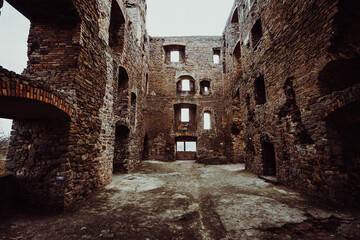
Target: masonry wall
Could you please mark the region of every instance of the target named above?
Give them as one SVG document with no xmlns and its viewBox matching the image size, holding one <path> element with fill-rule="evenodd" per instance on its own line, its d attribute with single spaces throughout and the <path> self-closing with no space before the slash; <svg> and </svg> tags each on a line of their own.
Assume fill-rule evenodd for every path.
<svg viewBox="0 0 360 240">
<path fill-rule="evenodd" d="M 180 137 L 193 137 L 197 138 L 197 159 L 208 159 L 224 156 L 224 147 L 222 126 L 223 118 L 222 100 L 223 94 L 222 68 L 221 64 L 214 64 L 213 59 L 214 49 L 220 48 L 222 44 L 220 37 L 155 37 L 150 39 L 149 83 L 147 92 L 148 92 L 146 112 L 146 126 L 149 142 L 149 159 L 164 160 L 170 161 L 175 159 L 175 138 Z M 178 119 L 180 115 L 175 113 L 175 105 L 181 106 L 181 104 L 191 104 L 190 106 L 196 106 L 195 123 L 191 126 L 185 126 L 179 125 Z M 183 79 L 191 79 L 193 93 L 182 93 L 177 90 L 179 81 Z M 180 55 L 181 60 L 178 63 L 170 62 L 168 49 L 176 49 L 179 47 L 185 50 Z M 203 130 L 203 115 L 205 111 L 211 112 L 211 130 Z M 207 95 L 201 95 L 201 82 L 205 80 L 210 82 L 210 93 Z"/>
<path fill-rule="evenodd" d="M 7 1 L 31 20 L 31 26 L 28 44 L 28 66 L 21 77 L 1 69 L 2 104 L 9 100 L 30 104 L 31 96 L 44 97 L 37 90 L 45 89 L 46 94 L 53 97 L 44 103 L 60 108 L 64 113 L 46 118 L 40 117 L 40 104 L 22 116 L 21 110 L 1 109 L 0 115 L 15 119 L 5 169 L 12 172 L 23 196 L 36 204 L 64 208 L 111 182 L 114 167 L 127 171 L 144 159 L 172 161 L 179 157 L 175 145 L 177 140 L 197 140 L 196 155 L 188 154 L 182 158 L 195 158 L 199 161 L 209 163 L 245 162 L 247 169 L 260 175 L 273 175 L 282 183 L 309 195 L 340 206 L 358 206 L 360 177 L 360 167 L 359 112 L 360 88 L 359 84 L 360 46 L 359 26 L 360 4 L 355 0 L 312 0 L 306 1 L 236 0 L 222 36 L 198 37 L 148 37 L 145 28 L 146 4 L 144 0 L 94 0 L 36 1 L 30 5 L 24 0 Z M 16 94 L 18 80 L 30 90 L 28 99 Z M 191 110 L 190 123 L 180 122 L 180 111 L 183 106 Z M 204 112 L 211 115 L 211 129 L 205 130 L 203 124 Z M 180 61 L 176 63 L 170 61 L 170 51 L 180 51 Z M 179 91 L 183 79 L 190 80 L 190 91 Z M 217 65 L 213 61 L 214 52 L 221 58 Z"/>
<path fill-rule="evenodd" d="M 355 29 L 359 22 L 353 18 L 359 12 L 359 3 L 355 1 L 280 1 L 263 0 L 251 1 L 236 1 L 233 9 L 238 15 L 238 23 L 231 23 L 231 15 L 224 31 L 225 47 L 225 93 L 231 93 L 236 100 L 237 92 L 230 89 L 239 89 L 240 105 L 235 99 L 232 103 L 239 105 L 233 112 L 233 123 L 227 122 L 229 127 L 241 119 L 243 131 L 239 131 L 238 141 L 234 141 L 238 147 L 245 146 L 244 153 L 246 168 L 260 175 L 267 173 L 266 153 L 268 144 L 274 146 L 277 179 L 281 182 L 309 195 L 342 206 L 350 206 L 357 205 L 359 177 L 355 170 L 350 170 L 350 166 L 356 169 L 359 163 L 358 150 L 354 150 L 359 139 L 340 127 L 342 124 L 356 126 L 358 120 L 350 121 L 344 119 L 356 115 L 356 111 L 350 110 L 359 105 L 359 81 L 350 79 L 358 79 L 356 71 L 348 68 L 359 64 L 359 47 L 358 34 Z M 232 53 L 236 43 L 240 43 L 241 55 L 241 77 L 234 81 L 238 72 L 233 69 L 237 64 Z M 258 34 L 256 26 L 260 18 L 262 35 L 259 41 L 254 42 L 254 35 Z M 334 117 L 338 111 L 343 112 L 346 117 Z M 234 27 L 238 28 L 238 33 L 234 32 Z"/>
<path fill-rule="evenodd" d="M 15 173 L 20 184 L 24 189 L 23 193 L 33 202 L 56 206 L 61 208 L 67 206 L 109 183 L 112 177 L 114 153 L 115 127 L 117 122 L 121 121 L 131 129 L 131 139 L 130 156 L 126 168 L 135 167 L 141 160 L 144 135 L 142 123 L 142 108 L 144 99 L 147 53 L 145 24 L 146 6 L 144 1 L 117 1 L 113 0 L 93 1 L 55 1 L 42 4 L 40 0 L 30 7 L 22 0 L 8 1 L 31 20 L 31 27 L 28 42 L 29 63 L 24 75 L 32 81 L 40 82 L 55 92 L 60 92 L 74 108 L 71 118 L 61 131 L 50 131 L 47 122 L 29 122 L 25 119 L 15 119 L 13 127 L 11 146 L 13 150 L 9 151 L 8 158 L 15 162 L 11 170 Z M 121 116 L 116 112 L 116 106 L 119 66 L 126 69 L 129 76 L 128 91 L 137 94 L 137 107 L 132 124 L 128 113 Z M 109 36 L 115 33 L 119 40 L 115 46 L 109 43 Z M 38 183 L 37 178 L 44 180 L 45 187 Z M 110 25 L 117 27 L 109 34 Z M 29 155 L 33 148 L 35 155 Z M 117 50 L 122 43 L 122 51 Z M 21 155 L 20 151 L 29 152 Z M 41 164 L 41 168 L 34 167 Z M 57 146 L 62 149 L 57 151 Z"/>
</svg>

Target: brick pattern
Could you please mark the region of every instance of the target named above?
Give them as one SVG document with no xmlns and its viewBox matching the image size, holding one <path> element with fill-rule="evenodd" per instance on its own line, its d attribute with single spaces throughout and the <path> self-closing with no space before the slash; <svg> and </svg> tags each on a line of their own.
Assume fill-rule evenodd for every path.
<svg viewBox="0 0 360 240">
<path fill-rule="evenodd" d="M 276 175 L 279 181 L 308 195 L 341 206 L 357 205 L 355 199 L 359 197 L 355 188 L 359 181 L 356 171 L 359 162 L 355 158 L 340 156 L 343 148 L 348 147 L 354 149 L 352 142 L 357 142 L 356 137 L 348 136 L 348 140 L 343 140 L 339 131 L 348 131 L 338 127 L 341 121 L 346 125 L 346 114 L 350 119 L 355 110 L 348 110 L 359 102 L 359 85 L 356 79 L 355 67 L 345 67 L 355 65 L 359 61 L 353 56 L 358 56 L 359 43 L 356 41 L 358 21 L 353 18 L 359 11 L 359 4 L 355 1 L 340 1 L 334 0 L 281 2 L 272 0 L 244 1 L 236 0 L 232 11 L 238 11 L 238 23 L 231 23 L 231 15 L 224 30 L 224 84 L 225 92 L 234 98 L 238 89 L 240 101 L 239 107 L 234 116 L 229 115 L 226 129 L 231 129 L 233 123 L 240 118 L 243 130 L 234 143 L 233 151 L 243 148 L 244 152 L 246 168 L 260 175 L 264 174 L 264 142 L 271 142 L 274 146 L 276 165 Z M 264 79 L 266 102 L 261 105 L 256 102 L 255 80 L 262 75 Z M 261 21 L 262 38 L 256 44 L 252 42 L 254 25 Z M 237 43 L 240 43 L 240 71 L 239 62 L 231 54 Z M 322 89 L 331 81 L 335 82 L 328 88 L 335 90 Z M 336 112 L 343 112 L 343 120 Z M 356 150 L 343 150 L 348 153 Z M 332 124 L 338 124 L 336 128 Z"/>
<path fill-rule="evenodd" d="M 37 87 L 31 86 L 31 81 L 19 75 L 14 74 L 0 67 L 0 96 L 13 97 L 25 98 L 39 101 L 47 103 L 52 105 L 63 111 L 70 117 L 72 116 L 73 112 L 73 108 L 63 99 L 57 96 L 52 93 Z M 10 78 L 7 76 L 11 76 Z"/>
</svg>

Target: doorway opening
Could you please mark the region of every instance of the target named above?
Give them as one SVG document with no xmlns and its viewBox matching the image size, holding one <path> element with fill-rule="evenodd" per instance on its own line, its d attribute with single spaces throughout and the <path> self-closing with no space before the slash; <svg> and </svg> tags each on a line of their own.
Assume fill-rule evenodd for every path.
<svg viewBox="0 0 360 240">
<path fill-rule="evenodd" d="M 262 145 L 262 150 L 263 168 L 263 175 L 266 176 L 276 176 L 276 163 L 274 147 L 272 143 L 268 142 L 263 142 Z"/>
<path fill-rule="evenodd" d="M 128 127 L 123 125 L 118 125 L 117 127 L 116 125 L 115 139 L 114 154 L 113 167 L 113 171 L 114 173 L 118 172 L 122 172 L 126 170 L 126 166 L 128 162 L 129 158 L 129 135 L 130 131 Z"/>
</svg>

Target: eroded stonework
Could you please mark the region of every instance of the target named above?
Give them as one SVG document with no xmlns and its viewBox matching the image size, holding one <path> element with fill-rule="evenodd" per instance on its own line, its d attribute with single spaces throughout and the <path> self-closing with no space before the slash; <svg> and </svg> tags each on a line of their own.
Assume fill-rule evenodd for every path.
<svg viewBox="0 0 360 240">
<path fill-rule="evenodd" d="M 306 1 L 236 0 L 222 36 L 196 37 L 149 37 L 145 29 L 146 0 L 78 0 L 52 1 L 36 0 L 30 5 L 24 0 L 8 0 L 11 4 L 32 22 L 28 42 L 28 65 L 21 77 L 0 68 L 1 94 L 1 116 L 15 119 L 5 168 L 17 185 L 11 192 L 39 205 L 65 208 L 111 182 L 113 171 L 126 171 L 135 167 L 143 160 L 157 160 L 168 161 L 191 159 L 208 164 L 244 162 L 247 169 L 259 175 L 269 176 L 307 195 L 338 206 L 358 206 L 360 178 L 359 104 L 360 96 L 359 70 L 360 63 L 359 2 L 355 0 L 312 0 Z M 20 93 L 20 85 L 29 88 Z"/>
</svg>

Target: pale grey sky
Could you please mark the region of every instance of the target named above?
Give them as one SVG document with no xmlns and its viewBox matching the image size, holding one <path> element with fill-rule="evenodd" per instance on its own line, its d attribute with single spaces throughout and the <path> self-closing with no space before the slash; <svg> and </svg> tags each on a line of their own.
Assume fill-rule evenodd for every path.
<svg viewBox="0 0 360 240">
<path fill-rule="evenodd" d="M 234 2 L 234 0 L 147 0 L 148 9 L 147 10 L 147 28 L 149 36 L 181 36 L 204 35 L 222 35 L 224 28 Z M 1 8 L 0 25 L 0 65 L 7 69 L 20 74 L 26 66 L 27 60 L 27 37 L 29 32 L 30 22 L 9 4 L 5 1 L 2 10 Z M 7 133 L 10 131 L 11 121 L 0 118 L 0 130 L 2 129 Z"/>
<path fill-rule="evenodd" d="M 180 36 L 203 35 L 222 35 L 226 21 L 229 17 L 234 0 L 147 0 L 148 9 L 147 14 L 147 24 L 148 34 L 151 36 Z"/>
</svg>

